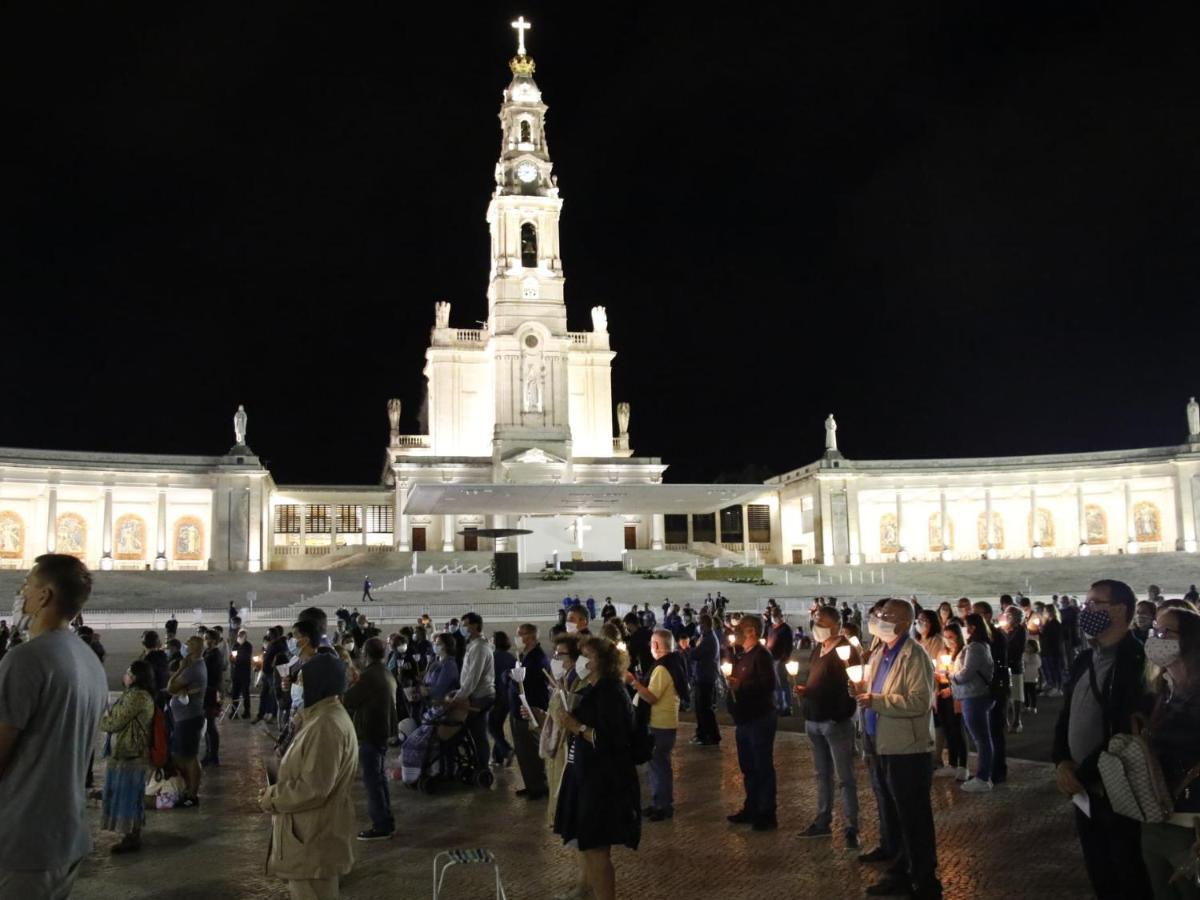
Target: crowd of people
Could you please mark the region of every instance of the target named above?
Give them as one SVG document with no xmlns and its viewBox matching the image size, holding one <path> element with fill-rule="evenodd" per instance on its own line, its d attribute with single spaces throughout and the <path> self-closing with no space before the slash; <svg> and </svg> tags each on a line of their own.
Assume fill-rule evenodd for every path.
<svg viewBox="0 0 1200 900">
<path fill-rule="evenodd" d="M 486 634 L 482 617 L 471 611 L 436 628 L 428 615 L 387 635 L 357 611 L 305 609 L 291 626 L 270 628 L 256 649 L 231 604 L 228 627 L 202 628 L 180 641 L 176 620 L 143 634 L 142 651 L 123 674 L 123 690 L 110 705 L 102 663 L 106 650 L 81 618 L 92 578 L 76 557 L 39 556 L 14 604 L 14 628 L 0 627 L 0 896 L 66 897 L 90 844 L 85 809 L 98 734 L 104 735 L 100 827 L 118 835 L 113 854 L 140 850 L 151 778 L 177 783 L 170 806 L 197 807 L 204 768 L 219 766 L 221 729 L 251 718 L 251 688 L 259 688 L 257 715 L 277 744 L 258 806 L 272 817 L 268 870 L 287 882 L 292 897 L 335 897 L 354 860 L 353 842 L 387 840 L 396 832 L 387 755 L 423 722 L 455 723 L 460 755 L 444 761 L 437 777 L 455 778 L 454 762 L 475 773 L 517 765 L 519 797 L 545 805 L 545 822 L 578 857 L 578 877 L 562 898 L 616 897 L 612 846 L 638 848 L 643 827 L 676 817 L 674 760 L 683 709 L 695 713 L 694 745 L 714 748 L 722 742 L 715 712 L 722 700 L 732 719 L 743 797 L 728 822 L 767 832 L 779 827 L 774 748 L 780 718 L 801 713 L 812 754 L 817 799 L 800 839 L 830 839 L 839 806 L 842 843 L 864 864 L 885 866 L 867 895 L 941 896 L 931 791 L 934 777 L 955 777 L 965 794 L 988 794 L 1008 779 L 1006 738 L 1038 711 L 1038 696 L 1063 697 L 1052 743 L 1057 787 L 1072 800 L 1084 865 L 1098 897 L 1196 898 L 1200 871 L 1200 619 L 1194 587 L 1183 599 L 1167 599 L 1155 588 L 1140 602 L 1122 581 L 1098 580 L 1081 603 L 1067 596 L 1043 602 L 1003 595 L 998 605 L 966 598 L 924 609 L 916 599 L 884 598 L 866 610 L 820 597 L 796 626 L 772 599 L 760 615 L 731 612 L 723 596 L 619 613 L 614 602 L 566 597 L 544 647 L 535 623 Z M 1153 815 L 1130 815 L 1112 761 L 1135 740 L 1162 786 L 1163 808 Z M 878 846 L 860 848 L 859 757 L 876 803 Z M 52 814 L 57 841 L 43 841 L 25 823 Z M 370 825 L 359 829 L 351 797 L 361 781 Z M 644 805 L 637 771 L 646 765 L 650 791 Z"/>
</svg>

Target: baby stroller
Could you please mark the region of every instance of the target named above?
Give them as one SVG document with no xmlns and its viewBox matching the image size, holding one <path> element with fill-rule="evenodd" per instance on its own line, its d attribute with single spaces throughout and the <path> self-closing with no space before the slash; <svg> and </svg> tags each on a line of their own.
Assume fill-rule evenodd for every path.
<svg viewBox="0 0 1200 900">
<path fill-rule="evenodd" d="M 456 780 L 471 785 L 487 788 L 493 784 L 494 776 L 488 767 L 478 767 L 474 740 L 465 725 L 465 715 L 449 712 L 444 706 L 434 706 L 426 711 L 419 726 L 410 718 L 400 724 L 401 744 L 401 777 L 405 784 L 424 793 L 434 793 L 438 784 Z"/>
</svg>

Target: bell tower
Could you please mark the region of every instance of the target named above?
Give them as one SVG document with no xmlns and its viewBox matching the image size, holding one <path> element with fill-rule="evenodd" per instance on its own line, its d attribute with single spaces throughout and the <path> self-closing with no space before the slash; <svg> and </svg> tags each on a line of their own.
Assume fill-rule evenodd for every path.
<svg viewBox="0 0 1200 900">
<path fill-rule="evenodd" d="M 532 26 L 521 17 L 511 25 L 518 31 L 518 53 L 508 62 L 513 78 L 504 92 L 499 116 L 502 132 L 501 153 L 495 168 L 495 188 L 487 212 L 491 241 L 491 261 L 488 286 L 489 330 L 493 335 L 514 333 L 524 322 L 536 321 L 552 335 L 565 337 L 567 332 L 559 238 L 559 219 L 562 208 L 546 137 L 546 107 L 534 78 L 535 62 L 526 52 L 524 32 Z"/>
</svg>

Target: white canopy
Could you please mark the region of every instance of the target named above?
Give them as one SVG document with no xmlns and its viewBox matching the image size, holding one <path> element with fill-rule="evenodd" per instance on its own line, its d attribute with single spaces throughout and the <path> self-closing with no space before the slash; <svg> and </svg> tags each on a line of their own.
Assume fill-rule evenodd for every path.
<svg viewBox="0 0 1200 900">
<path fill-rule="evenodd" d="M 463 484 L 419 483 L 410 489 L 403 513 L 407 515 L 441 514 L 594 515 L 637 513 L 694 514 L 712 513 L 726 507 L 751 501 L 771 491 L 767 485 L 739 484 L 650 484 L 646 483 L 590 484 Z"/>
</svg>

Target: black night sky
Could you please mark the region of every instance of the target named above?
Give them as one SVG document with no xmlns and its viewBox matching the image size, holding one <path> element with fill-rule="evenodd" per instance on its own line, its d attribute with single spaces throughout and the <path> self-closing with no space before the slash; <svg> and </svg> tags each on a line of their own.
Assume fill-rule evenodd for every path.
<svg viewBox="0 0 1200 900">
<path fill-rule="evenodd" d="M 4 263 L 0 282 L 6 391 L 0 414 L 0 446 L 217 454 L 232 444 L 231 413 L 243 402 L 250 413 L 249 441 L 281 483 L 375 483 L 382 469 L 388 396 L 403 399 L 402 432 L 416 432 L 434 301 L 453 301 L 453 324 L 469 328 L 485 317 L 488 235 L 484 218 L 500 143 L 498 111 L 515 40 L 509 21 L 525 14 L 563 200 L 562 241 L 571 329 L 589 330 L 591 305 L 606 304 L 614 349 L 614 399 L 631 401 L 635 450 L 671 463 L 668 480 L 763 477 L 820 456 L 825 414 L 836 413 L 842 450 L 851 458 L 981 455 L 1113 449 L 1181 443 L 1188 395 L 1200 393 L 1195 349 L 1200 261 L 1200 56 L 1192 27 L 1160 4 L 831 3 L 704 5 L 626 4 L 155 4 L 134 11 L 102 4 L 56 11 L 9 34 L 21 75 L 7 84 Z"/>
</svg>

